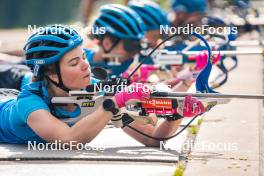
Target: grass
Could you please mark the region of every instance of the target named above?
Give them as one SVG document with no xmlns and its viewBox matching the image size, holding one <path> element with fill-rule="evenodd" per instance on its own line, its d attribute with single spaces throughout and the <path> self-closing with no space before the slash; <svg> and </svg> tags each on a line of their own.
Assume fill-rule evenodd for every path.
<svg viewBox="0 0 264 176">
<path fill-rule="evenodd" d="M 201 117 L 200 119 L 198 119 L 197 125 L 200 126 L 202 124 L 203 120 Z"/>
<path fill-rule="evenodd" d="M 188 130 L 189 134 L 194 135 L 198 133 L 199 129 L 200 128 L 196 125 L 188 127 Z"/>
<path fill-rule="evenodd" d="M 175 170 L 173 176 L 183 176 L 183 174 L 185 170 L 185 165 L 182 163 L 178 163 L 178 165 L 177 165 Z"/>
</svg>

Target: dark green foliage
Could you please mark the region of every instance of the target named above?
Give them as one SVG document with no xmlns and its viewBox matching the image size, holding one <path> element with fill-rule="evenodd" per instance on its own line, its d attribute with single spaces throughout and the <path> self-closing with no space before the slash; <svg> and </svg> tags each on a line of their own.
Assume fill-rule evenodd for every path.
<svg viewBox="0 0 264 176">
<path fill-rule="evenodd" d="M 65 23 L 77 18 L 79 11 L 78 13 L 79 8 L 80 0 L 0 0 L 0 28 L 5 28 L 22 27 L 26 28 L 29 25 L 43 25 L 55 23 Z"/>
</svg>

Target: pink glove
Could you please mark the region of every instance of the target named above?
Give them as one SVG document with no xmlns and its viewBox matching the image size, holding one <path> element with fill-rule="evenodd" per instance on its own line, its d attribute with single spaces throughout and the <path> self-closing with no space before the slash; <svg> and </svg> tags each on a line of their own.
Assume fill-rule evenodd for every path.
<svg viewBox="0 0 264 176">
<path fill-rule="evenodd" d="M 135 72 L 135 73 L 130 79 L 131 82 L 138 82 L 140 79 L 138 72 Z M 124 78 L 128 78 L 130 74 L 127 70 L 126 72 L 122 73 L 122 77 Z"/>
<path fill-rule="evenodd" d="M 140 70 L 141 74 L 140 81 L 143 83 L 147 82 L 147 80 L 150 74 L 158 70 L 158 67 L 157 66 L 144 64 L 144 65 L 141 66 Z"/>
<path fill-rule="evenodd" d="M 195 70 L 201 70 L 206 66 L 207 62 L 208 56 L 206 51 L 202 51 L 204 52 L 195 56 L 191 56 L 190 55 L 189 60 L 195 60 L 196 63 Z M 212 64 L 214 64 L 221 60 L 221 56 L 220 51 L 218 54 L 213 56 Z"/>
<path fill-rule="evenodd" d="M 207 61 L 208 57 L 206 52 L 204 52 L 195 56 L 196 58 L 196 63 L 195 70 L 202 70 L 205 66 L 207 63 Z"/>
<path fill-rule="evenodd" d="M 193 96 L 189 95 L 185 97 L 183 104 L 183 116 L 186 117 L 192 117 L 205 112 L 205 109 L 201 101 L 197 100 L 197 98 L 191 97 Z"/>
<path fill-rule="evenodd" d="M 150 74 L 156 71 L 158 68 L 157 66 L 144 64 L 140 67 L 139 71 L 138 71 L 131 77 L 130 81 L 133 82 L 140 82 L 144 83 L 148 81 L 147 80 Z M 133 71 L 129 69 L 129 70 L 123 73 L 121 77 L 128 78 L 129 74 Z"/>
<path fill-rule="evenodd" d="M 124 107 L 126 103 L 127 102 L 131 100 L 138 100 L 140 101 L 145 99 L 149 99 L 150 95 L 150 93 L 149 88 L 146 92 L 143 87 L 144 85 L 140 83 L 133 83 L 133 84 L 127 87 L 123 91 L 119 92 L 114 96 L 117 104 L 119 108 Z"/>
</svg>

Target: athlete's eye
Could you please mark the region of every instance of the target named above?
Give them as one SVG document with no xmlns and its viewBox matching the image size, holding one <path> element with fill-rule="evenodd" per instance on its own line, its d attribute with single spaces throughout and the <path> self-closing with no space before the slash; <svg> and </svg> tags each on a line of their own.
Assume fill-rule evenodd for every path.
<svg viewBox="0 0 264 176">
<path fill-rule="evenodd" d="M 80 58 L 78 57 L 74 57 L 76 58 L 73 58 L 68 62 L 70 66 L 74 66 L 78 65 Z"/>
<path fill-rule="evenodd" d="M 72 61 L 70 65 L 73 66 L 74 66 L 78 65 L 78 60 L 76 59 L 77 60 Z"/>
</svg>

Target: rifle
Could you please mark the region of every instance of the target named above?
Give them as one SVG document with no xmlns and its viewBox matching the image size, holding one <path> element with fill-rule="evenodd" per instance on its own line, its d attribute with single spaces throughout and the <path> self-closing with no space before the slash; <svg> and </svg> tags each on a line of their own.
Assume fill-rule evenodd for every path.
<svg viewBox="0 0 264 176">
<path fill-rule="evenodd" d="M 213 107 L 219 104 L 225 104 L 229 102 L 232 98 L 243 98 L 264 99 L 264 95 L 234 95 L 236 94 L 227 95 L 218 93 L 211 89 L 208 84 L 208 79 L 211 71 L 212 65 L 210 58 L 211 58 L 211 51 L 209 45 L 203 37 L 195 33 L 191 35 L 193 35 L 198 38 L 202 40 L 205 44 L 207 48 L 208 56 L 208 61 L 206 67 L 201 71 L 196 80 L 196 90 L 201 93 L 192 94 L 192 93 L 177 94 L 165 92 L 153 92 L 150 99 L 139 102 L 129 102 L 125 109 L 124 116 L 128 117 L 129 113 L 136 112 L 139 118 L 146 118 L 152 113 L 162 118 L 166 117 L 168 119 L 176 114 L 173 110 L 177 108 L 178 104 L 182 101 L 186 95 L 190 95 L 198 97 L 206 106 L 206 111 L 208 111 Z M 106 92 L 102 95 L 97 91 L 93 89 L 94 92 L 91 93 L 91 86 L 84 91 L 70 91 L 70 97 L 54 97 L 52 100 L 53 103 L 65 103 L 64 100 L 68 99 L 68 102 L 77 104 L 83 109 L 87 108 L 91 110 L 82 112 L 90 113 L 94 112 L 100 105 L 104 97 L 111 96 L 115 95 L 116 89 L 111 92 Z M 127 79 L 119 78 L 102 80 L 99 84 L 106 85 L 116 85 L 116 86 L 124 84 L 125 85 L 129 85 L 129 80 L 137 70 L 145 61 L 148 58 L 155 52 L 156 49 L 166 41 L 175 36 L 173 35 L 166 39 L 162 42 L 149 53 L 147 57 L 143 59 L 139 65 L 134 69 Z M 162 141 L 170 139 L 178 135 L 191 124 L 193 120 L 202 114 L 199 114 L 192 119 L 184 128 L 175 134 L 169 137 L 165 138 L 158 138 L 145 134 L 129 125 L 130 122 L 124 125 L 130 128 L 143 135 L 153 139 Z M 137 119 L 130 118 L 133 120 L 132 121 Z"/>
</svg>

